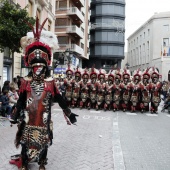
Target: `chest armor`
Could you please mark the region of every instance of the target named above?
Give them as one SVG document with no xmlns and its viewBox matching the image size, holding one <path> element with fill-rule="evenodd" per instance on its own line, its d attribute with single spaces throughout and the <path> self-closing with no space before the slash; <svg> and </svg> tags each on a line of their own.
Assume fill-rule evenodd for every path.
<svg viewBox="0 0 170 170">
<path fill-rule="evenodd" d="M 72 97 L 74 101 L 77 101 L 78 97 L 79 99 L 80 88 L 80 84 L 77 82 L 75 82 L 74 87 L 73 94 L 72 92 Z"/>
<path fill-rule="evenodd" d="M 72 80 L 67 80 L 67 85 L 66 92 L 65 96 L 68 101 L 71 101 L 72 95 Z"/>
</svg>

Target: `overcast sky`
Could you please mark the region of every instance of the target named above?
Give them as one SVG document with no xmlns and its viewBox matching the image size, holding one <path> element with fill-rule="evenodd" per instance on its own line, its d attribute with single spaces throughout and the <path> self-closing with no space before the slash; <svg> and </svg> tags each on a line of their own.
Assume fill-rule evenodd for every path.
<svg viewBox="0 0 170 170">
<path fill-rule="evenodd" d="M 146 21 L 152 16 L 153 16 L 155 12 L 165 12 L 170 11 L 170 0 L 126 0 L 126 13 L 125 26 L 126 30 L 125 35 L 125 44 L 127 44 L 127 38 L 138 28 Z M 127 45 L 125 45 L 125 53 L 127 50 Z"/>
</svg>

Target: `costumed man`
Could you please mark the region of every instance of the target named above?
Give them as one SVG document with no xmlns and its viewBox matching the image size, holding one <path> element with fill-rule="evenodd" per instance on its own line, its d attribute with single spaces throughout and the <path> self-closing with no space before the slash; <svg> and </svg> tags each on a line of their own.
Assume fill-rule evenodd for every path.
<svg viewBox="0 0 170 170">
<path fill-rule="evenodd" d="M 89 100 L 89 74 L 87 69 L 85 68 L 82 73 L 82 79 L 80 85 L 80 109 L 85 108 L 87 107 Z"/>
<path fill-rule="evenodd" d="M 122 99 L 121 103 L 122 109 L 124 112 L 129 109 L 131 109 L 127 107 L 130 106 L 130 102 L 129 104 L 132 90 L 131 87 L 130 83 L 131 85 L 130 78 L 130 71 L 126 69 L 125 68 L 122 74 L 123 79 L 123 83 L 121 83 L 121 91 Z"/>
<path fill-rule="evenodd" d="M 66 79 L 65 77 L 64 82 L 63 86 L 64 84 L 65 94 L 65 98 L 67 102 L 67 104 L 70 108 L 72 105 L 72 98 L 73 84 L 73 68 L 72 70 L 69 63 L 68 66 L 68 67 L 66 71 Z"/>
<path fill-rule="evenodd" d="M 169 92 L 168 93 L 169 87 L 169 85 L 167 81 L 163 81 L 162 88 L 162 93 L 164 102 L 165 101 L 167 97 L 167 95 Z"/>
<path fill-rule="evenodd" d="M 120 69 L 116 69 L 118 70 L 115 70 L 115 76 L 114 74 L 115 78 L 115 81 L 113 85 L 113 111 L 119 110 L 120 108 L 121 93 L 121 81 L 122 75 Z"/>
<path fill-rule="evenodd" d="M 105 99 L 104 108 L 105 112 L 107 109 L 110 110 L 111 110 L 113 102 L 112 100 L 113 98 L 113 91 L 114 77 L 114 70 L 113 69 L 109 71 L 106 84 L 105 93 Z"/>
<path fill-rule="evenodd" d="M 139 110 L 139 106 L 141 98 L 140 100 L 140 98 L 141 82 L 140 84 L 141 78 L 141 74 L 142 74 L 140 70 L 140 69 L 136 70 L 134 72 L 133 78 L 133 82 L 131 83 L 131 87 L 129 88 L 132 88 L 132 92 L 130 102 L 131 100 L 131 112 L 136 112 L 134 111 Z"/>
<path fill-rule="evenodd" d="M 99 71 L 98 78 L 97 87 L 97 91 L 96 102 L 97 100 L 96 106 L 96 110 L 101 109 L 104 107 L 105 92 L 105 88 L 106 86 L 105 81 L 105 77 L 106 71 L 104 69 L 100 69 Z"/>
<path fill-rule="evenodd" d="M 157 69 L 153 67 L 150 69 L 151 73 L 151 81 L 152 79 L 151 86 L 151 107 L 150 109 L 151 113 L 157 113 L 159 104 L 161 101 L 161 91 L 162 85 L 160 81 L 159 80 L 159 73 Z"/>
<path fill-rule="evenodd" d="M 88 109 L 94 108 L 92 109 L 96 108 L 97 92 L 97 82 L 98 70 L 94 68 L 94 65 L 90 70 L 90 82 L 88 88 L 89 86 L 89 96 L 90 100 L 88 104 Z"/>
<path fill-rule="evenodd" d="M 52 133 L 51 107 L 51 102 L 52 98 L 59 103 L 59 106 L 63 109 L 64 115 L 68 117 L 71 123 L 75 123 L 77 114 L 71 113 L 71 110 L 67 106 L 66 102 L 64 101 L 57 88 L 52 77 L 50 77 L 50 72 L 48 68 L 51 62 L 52 50 L 55 50 L 55 47 L 58 47 L 58 42 L 55 34 L 51 32 L 47 31 L 41 31 L 45 23 L 46 19 L 40 27 L 39 23 L 38 18 L 36 18 L 36 27 L 35 31 L 32 25 L 31 27 L 33 32 L 31 32 L 25 37 L 21 39 L 21 45 L 25 50 L 25 65 L 30 67 L 31 69 L 30 73 L 25 77 L 22 80 L 20 88 L 19 98 L 16 107 L 11 115 L 10 123 L 18 123 L 18 131 L 16 136 L 15 144 L 17 148 L 20 144 L 22 148 L 21 153 L 21 159 L 17 160 L 22 162 L 21 170 L 28 170 L 28 164 L 31 162 L 38 162 L 39 166 L 39 170 L 45 170 L 45 166 L 47 163 L 47 153 L 49 145 L 51 145 L 53 136 Z M 11 159 L 10 163 L 17 163 L 12 161 Z"/>
<path fill-rule="evenodd" d="M 150 95 L 150 84 L 149 79 L 150 81 L 150 76 L 149 69 L 151 68 L 147 68 L 143 73 L 142 77 L 141 88 L 141 96 L 140 109 L 142 114 L 144 111 L 149 111 Z"/>
<path fill-rule="evenodd" d="M 73 88 L 72 93 L 72 108 L 77 107 L 79 107 L 80 103 L 80 89 L 81 75 L 81 70 L 78 66 L 76 70 L 74 73 L 75 79 L 74 78 L 72 85 L 73 83 L 73 87 L 71 88 Z"/>
</svg>

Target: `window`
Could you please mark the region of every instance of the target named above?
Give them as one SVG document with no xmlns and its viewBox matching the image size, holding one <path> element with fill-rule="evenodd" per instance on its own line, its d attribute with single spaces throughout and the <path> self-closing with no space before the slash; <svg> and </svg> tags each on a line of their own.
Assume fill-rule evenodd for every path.
<svg viewBox="0 0 170 170">
<path fill-rule="evenodd" d="M 67 26 L 67 19 L 65 18 L 57 18 L 55 22 L 55 26 Z"/>
<path fill-rule="evenodd" d="M 169 46 L 169 38 L 163 38 L 163 46 Z"/>
<path fill-rule="evenodd" d="M 83 11 L 81 12 L 83 16 L 85 16 L 84 12 Z"/>
<path fill-rule="evenodd" d="M 142 35 L 140 35 L 140 41 L 142 41 Z"/>
<path fill-rule="evenodd" d="M 144 64 L 146 60 L 145 51 L 145 42 L 143 45 L 143 57 L 142 55 L 143 59 L 143 64 Z"/>
<path fill-rule="evenodd" d="M 143 36 L 144 34 L 143 38 L 145 38 L 145 31 L 144 33 Z"/>
<path fill-rule="evenodd" d="M 62 0 L 64 1 L 59 1 L 59 9 L 62 8 L 67 8 L 67 0 Z"/>
<path fill-rule="evenodd" d="M 149 61 L 149 41 L 147 41 L 147 64 Z"/>
<path fill-rule="evenodd" d="M 84 34 L 84 29 L 85 28 L 81 27 L 81 30 Z"/>
<path fill-rule="evenodd" d="M 167 24 L 168 25 L 163 25 L 163 31 L 168 32 L 169 30 L 169 25 Z"/>
<path fill-rule="evenodd" d="M 148 36 L 150 36 L 150 29 L 148 29 Z"/>
<path fill-rule="evenodd" d="M 84 49 L 84 45 L 85 44 L 81 43 L 81 48 Z"/>
<path fill-rule="evenodd" d="M 58 39 L 59 44 L 68 44 L 68 37 L 64 36 L 59 36 L 57 37 Z"/>
<path fill-rule="evenodd" d="M 141 59 L 142 61 L 141 50 L 142 50 L 140 45 L 139 54 L 139 64 L 142 64 L 142 62 Z"/>
</svg>

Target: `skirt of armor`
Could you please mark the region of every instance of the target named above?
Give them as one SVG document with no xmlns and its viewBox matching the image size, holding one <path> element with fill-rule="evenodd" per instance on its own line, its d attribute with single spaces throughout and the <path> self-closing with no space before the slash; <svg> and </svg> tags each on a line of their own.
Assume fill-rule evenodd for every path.
<svg viewBox="0 0 170 170">
<path fill-rule="evenodd" d="M 144 103 L 144 106 L 148 106 L 148 105 L 150 102 L 150 96 L 147 96 L 142 98 L 142 102 Z"/>
<path fill-rule="evenodd" d="M 100 105 L 104 100 L 104 96 L 102 95 L 97 95 L 97 104 Z"/>
<path fill-rule="evenodd" d="M 123 95 L 123 100 L 125 104 L 129 104 L 128 103 L 130 99 L 130 95 Z"/>
<path fill-rule="evenodd" d="M 28 152 L 27 154 L 29 163 L 30 162 L 35 161 L 39 161 L 39 156 L 44 149 L 48 146 L 48 144 L 50 141 L 48 137 L 48 135 L 47 128 L 45 127 L 34 126 L 26 125 L 23 131 L 23 134 L 21 140 L 21 144 L 23 144 L 28 148 Z"/>
<path fill-rule="evenodd" d="M 90 99 L 92 103 L 95 103 L 96 101 L 96 94 L 95 93 L 91 93 L 90 95 Z"/>
<path fill-rule="evenodd" d="M 114 102 L 119 101 L 120 101 L 120 95 L 114 95 L 113 97 L 113 101 L 116 101 Z"/>
<path fill-rule="evenodd" d="M 133 106 L 137 106 L 138 100 L 138 96 L 131 96 L 131 101 Z"/>
<path fill-rule="evenodd" d="M 111 95 L 106 95 L 105 98 L 105 102 L 106 104 L 110 104 L 112 100 L 112 95 L 110 94 Z"/>
<path fill-rule="evenodd" d="M 67 101 L 71 101 L 72 95 L 72 93 L 71 92 L 67 92 L 67 90 L 65 96 L 67 100 Z"/>
<path fill-rule="evenodd" d="M 81 99 L 83 102 L 87 102 L 86 101 L 88 97 L 88 94 L 86 93 L 81 93 Z"/>
<path fill-rule="evenodd" d="M 152 97 L 152 101 L 156 107 L 157 106 L 158 106 L 161 101 L 160 97 L 158 96 L 154 96 Z"/>
</svg>

